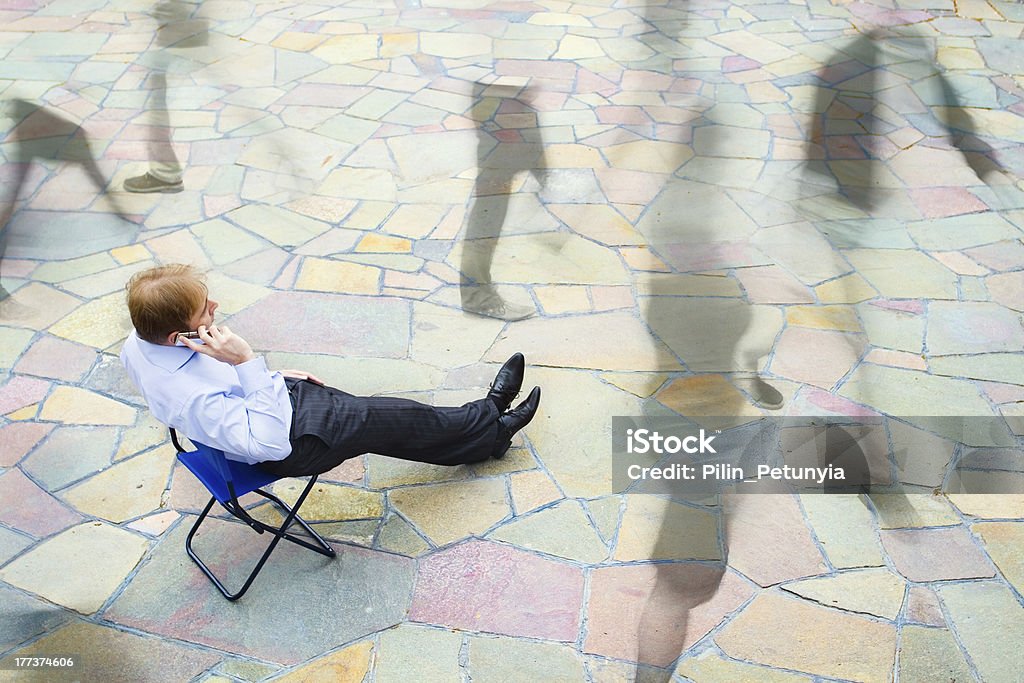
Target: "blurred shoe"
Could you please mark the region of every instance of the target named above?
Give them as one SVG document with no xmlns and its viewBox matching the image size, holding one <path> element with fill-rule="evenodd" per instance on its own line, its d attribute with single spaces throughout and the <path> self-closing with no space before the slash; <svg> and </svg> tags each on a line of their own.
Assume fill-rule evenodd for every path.
<svg viewBox="0 0 1024 683">
<path fill-rule="evenodd" d="M 130 178 L 124 181 L 124 189 L 129 192 L 136 193 L 177 193 L 183 190 L 183 181 L 171 182 L 167 182 L 159 179 L 147 172 L 143 175 Z"/>
<path fill-rule="evenodd" d="M 498 372 L 486 397 L 496 404 L 499 413 L 505 413 L 509 408 L 513 399 L 517 397 L 520 391 L 523 379 L 525 362 L 522 353 L 514 353 L 506 362 Z"/>
<path fill-rule="evenodd" d="M 532 306 L 525 306 L 508 303 L 490 287 L 481 287 L 468 290 L 463 289 L 462 302 L 463 310 L 481 316 L 510 321 L 516 321 L 525 319 L 534 315 L 536 311 Z"/>
<path fill-rule="evenodd" d="M 759 378 L 755 378 L 752 386 L 749 391 L 757 406 L 769 410 L 776 410 L 782 407 L 785 402 L 784 398 L 780 392 L 769 384 Z"/>
</svg>

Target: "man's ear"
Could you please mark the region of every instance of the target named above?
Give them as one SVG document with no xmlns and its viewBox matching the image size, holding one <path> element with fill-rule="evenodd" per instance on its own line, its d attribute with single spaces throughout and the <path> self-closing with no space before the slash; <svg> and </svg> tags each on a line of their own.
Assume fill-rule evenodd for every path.
<svg viewBox="0 0 1024 683">
<path fill-rule="evenodd" d="M 174 346 L 176 345 L 177 337 L 179 332 L 175 331 L 168 334 L 165 341 L 165 345 Z"/>
</svg>

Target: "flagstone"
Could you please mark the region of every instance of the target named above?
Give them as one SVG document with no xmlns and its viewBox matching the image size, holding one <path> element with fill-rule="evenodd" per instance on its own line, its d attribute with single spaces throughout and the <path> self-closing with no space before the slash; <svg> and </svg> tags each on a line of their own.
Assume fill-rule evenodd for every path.
<svg viewBox="0 0 1024 683">
<path fill-rule="evenodd" d="M 7 383 L 0 388 L 0 414 L 8 413 L 32 404 L 46 396 L 50 388 L 50 383 L 35 379 L 21 376 L 13 376 Z"/>
<path fill-rule="evenodd" d="M 84 614 L 92 614 L 100 608 L 141 559 L 148 547 L 147 542 L 137 535 L 100 522 L 90 522 L 67 530 L 41 544 L 0 570 L 0 578 L 12 585 L 37 594 L 46 599 Z M 75 572 L 68 573 L 65 568 L 70 564 L 78 568 Z"/>
<path fill-rule="evenodd" d="M 641 296 L 667 296 L 671 295 L 690 296 L 723 297 L 740 297 L 742 293 L 738 283 L 735 279 L 711 273 L 703 274 L 658 274 L 646 274 L 636 282 L 637 293 Z"/>
<path fill-rule="evenodd" d="M 838 305 L 824 306 L 789 306 L 786 310 L 786 321 L 787 325 L 817 329 L 850 332 L 858 332 L 862 330 L 855 310 L 851 307 Z"/>
<path fill-rule="evenodd" d="M 625 510 L 620 524 L 618 537 L 613 556 L 616 561 L 655 560 L 707 560 L 720 559 L 722 551 L 719 545 L 717 515 L 707 511 L 683 505 L 651 495 L 628 496 Z"/>
<path fill-rule="evenodd" d="M 282 247 L 294 247 L 322 234 L 328 230 L 330 226 L 323 222 L 306 217 L 279 207 L 250 204 L 225 214 L 227 219 L 252 232 Z"/>
<path fill-rule="evenodd" d="M 66 386 L 57 386 L 43 404 L 39 419 L 61 422 L 68 424 L 129 425 L 133 424 L 136 418 L 135 409 L 106 397 L 81 388 Z"/>
<path fill-rule="evenodd" d="M 781 313 L 775 307 L 747 304 L 743 302 L 718 299 L 670 299 L 662 297 L 650 299 L 642 312 L 654 331 L 693 371 L 712 371 L 753 370 L 744 362 L 747 357 L 755 358 L 767 354 L 782 324 Z M 707 344 L 710 339 L 716 340 L 716 344 Z"/>
<path fill-rule="evenodd" d="M 486 541 L 474 540 L 431 555 L 420 562 L 418 579 L 409 618 L 415 622 L 431 623 L 447 627 L 523 637 L 574 643 L 579 632 L 584 583 L 582 571 L 567 564 L 542 558 L 512 547 Z"/>
<path fill-rule="evenodd" d="M 854 367 L 863 354 L 864 342 L 862 337 L 830 331 L 796 327 L 784 329 L 775 348 L 775 354 L 770 367 L 773 374 L 829 390 Z"/>
<path fill-rule="evenodd" d="M 1021 366 L 1020 357 L 1017 353 L 986 353 L 982 355 L 958 355 L 940 356 L 929 358 L 929 365 L 934 375 L 947 375 L 953 377 L 964 377 L 980 380 L 989 380 L 995 382 L 1010 382 L 1014 384 L 1024 384 L 1024 367 Z"/>
<path fill-rule="evenodd" d="M 891 529 L 946 526 L 960 524 L 960 519 L 944 497 L 915 493 L 887 494 L 879 493 L 871 495 L 871 501 L 878 512 L 880 529 Z M 902 476 L 900 480 L 907 481 Z"/>
<path fill-rule="evenodd" d="M 786 580 L 823 574 L 828 571 L 822 553 L 815 545 L 796 498 L 782 494 L 755 495 L 747 494 L 732 497 L 726 510 L 729 565 L 760 585 L 767 587 Z"/>
<path fill-rule="evenodd" d="M 8 423 L 0 428 L 0 467 L 11 467 L 18 463 L 26 453 L 30 451 L 39 443 L 54 429 L 54 425 L 34 422 L 26 422 L 22 423 Z"/>
<path fill-rule="evenodd" d="M 214 265 L 223 265 L 236 261 L 261 251 L 265 248 L 264 242 L 255 238 L 251 234 L 232 225 L 223 220 L 218 219 L 198 223 L 190 229 L 198 238 Z"/>
<path fill-rule="evenodd" d="M 8 325 L 35 330 L 45 329 L 71 312 L 81 304 L 79 300 L 69 295 L 37 282 L 30 282 L 12 293 L 11 300 L 18 303 L 22 308 L 18 316 L 12 316 L 3 322 Z"/>
<path fill-rule="evenodd" d="M 882 530 L 881 541 L 896 569 L 909 580 L 918 582 L 970 578 L 986 578 L 994 576 L 994 570 L 979 548 L 974 544 L 965 528 L 959 526 L 938 528 L 895 530 Z"/>
<path fill-rule="evenodd" d="M 680 369 L 679 364 L 671 356 L 663 345 L 651 338 L 645 327 L 631 314 L 612 312 L 579 317 L 546 319 L 540 318 L 520 322 L 495 344 L 485 356 L 485 360 L 502 362 L 515 351 L 521 351 L 531 357 L 531 364 L 606 370 L 629 370 L 639 368 L 658 370 Z M 581 346 L 578 341 L 588 339 L 586 346 Z"/>
<path fill-rule="evenodd" d="M 815 293 L 821 303 L 828 304 L 857 303 L 877 297 L 878 293 L 859 273 L 852 273 L 819 285 L 814 288 Z"/>
<path fill-rule="evenodd" d="M 23 470 L 48 490 L 53 491 L 104 468 L 109 465 L 111 454 L 117 441 L 117 430 L 112 427 L 61 427 L 54 430 L 45 441 L 34 450 L 22 463 Z"/>
<path fill-rule="evenodd" d="M 219 654 L 201 651 L 169 641 L 136 634 L 84 621 L 77 621 L 54 631 L 27 647 L 16 651 L 3 660 L 0 666 L 12 667 L 14 657 L 51 657 L 56 653 L 75 656 L 81 663 L 76 662 L 73 674 L 86 670 L 98 680 L 170 680 L 181 676 L 191 678 L 198 676 L 221 658 Z"/>
<path fill-rule="evenodd" d="M 374 643 L 370 641 L 363 641 L 318 658 L 276 679 L 283 683 L 326 682 L 331 681 L 338 683 L 361 683 L 368 674 L 374 654 Z M 273 672 L 260 668 L 254 676 L 245 680 L 258 680 Z"/>
<path fill-rule="evenodd" d="M 370 266 L 310 257 L 303 260 L 295 285 L 296 289 L 354 294 L 379 294 L 381 273 L 380 269 Z"/>
<path fill-rule="evenodd" d="M 302 506 L 301 513 L 304 519 L 310 522 L 347 520 L 373 518 L 382 516 L 384 509 L 382 494 L 355 487 L 318 482 L 310 492 Z M 306 485 L 306 481 L 294 479 L 285 479 L 274 484 L 272 492 L 290 506 L 294 505 Z"/>
<path fill-rule="evenodd" d="M 1018 311 L 1024 311 L 1024 271 L 1019 271 L 1008 273 L 1002 273 L 988 276 L 985 280 L 986 287 L 993 301 L 1010 309 Z"/>
<path fill-rule="evenodd" d="M 922 354 L 925 332 L 925 317 L 901 311 L 884 309 L 873 305 L 857 306 L 857 311 L 863 324 L 866 335 L 873 345 L 895 349 L 917 354 Z"/>
<path fill-rule="evenodd" d="M 936 355 L 975 354 L 1014 351 L 1024 346 L 1024 330 L 1017 315 L 994 303 L 974 302 L 933 302 L 929 308 L 927 339 L 929 352 Z"/>
<path fill-rule="evenodd" d="M 505 637 L 471 637 L 468 642 L 468 676 L 479 683 L 503 683 L 511 681 L 578 681 L 586 678 L 582 657 L 571 646 Z"/>
<path fill-rule="evenodd" d="M 737 269 L 736 274 L 746 292 L 749 301 L 756 304 L 775 303 L 783 304 L 800 303 L 814 303 L 814 297 L 805 286 L 782 269 L 777 266 L 762 266 L 757 267 Z"/>
<path fill-rule="evenodd" d="M 59 608 L 28 596 L 7 586 L 0 586 L 0 648 L 7 650 L 23 642 L 41 634 L 57 630 L 69 620 L 67 613 Z"/>
<path fill-rule="evenodd" d="M 394 334 L 395 330 L 409 330 L 409 306 L 399 301 L 321 293 L 274 292 L 259 302 L 232 317 L 231 328 L 257 348 L 288 352 L 336 354 L 342 348 L 346 355 L 379 358 L 397 358 L 406 356 L 407 341 Z"/>
<path fill-rule="evenodd" d="M 51 334 L 98 349 L 104 349 L 125 338 L 131 329 L 130 319 L 126 314 L 124 296 L 122 292 L 117 292 L 85 303 L 50 327 Z"/>
<path fill-rule="evenodd" d="M 715 642 L 729 656 L 768 665 L 825 676 L 882 683 L 889 680 L 896 650 L 896 631 L 892 625 L 818 606 L 773 592 L 760 594 L 742 613 L 728 624 L 715 638 Z M 823 632 L 832 636 L 824 641 L 817 636 Z M 801 647 L 793 648 L 793 643 L 802 643 Z"/>
<path fill-rule="evenodd" d="M 1024 654 L 1016 645 L 1024 636 L 1024 610 L 1009 589 L 999 582 L 972 582 L 941 586 L 937 589 L 951 620 L 950 625 L 957 635 L 962 647 L 968 652 L 981 680 L 1012 681 L 1024 665 Z"/>
<path fill-rule="evenodd" d="M 81 519 L 80 515 L 70 510 L 40 488 L 19 470 L 14 467 L 0 476 L 0 521 L 13 528 L 38 537 L 45 537 L 60 531 L 76 523 Z"/>
<path fill-rule="evenodd" d="M 160 536 L 175 522 L 180 518 L 179 514 L 171 509 L 167 511 L 153 514 L 126 525 L 129 528 L 146 534 L 150 536 Z"/>
<path fill-rule="evenodd" d="M 646 398 L 663 385 L 668 377 L 667 373 L 621 372 L 600 373 L 600 378 L 611 384 L 640 398 Z"/>
<path fill-rule="evenodd" d="M 4 527 L 0 527 L 0 567 L 13 558 L 21 554 L 27 548 L 35 542 L 32 538 Z M 3 636 L 0 634 L 0 644 L 3 644 Z"/>
<path fill-rule="evenodd" d="M 582 502 L 592 518 L 598 532 L 603 539 L 610 540 L 615 534 L 619 526 L 621 503 L 621 496 L 611 496 Z"/>
<path fill-rule="evenodd" d="M 610 206 L 595 204 L 555 204 L 547 206 L 549 210 L 571 229 L 583 236 L 609 246 L 632 245 L 643 245 L 644 239 L 621 215 Z"/>
<path fill-rule="evenodd" d="M 951 271 L 921 253 L 901 250 L 854 249 L 846 251 L 845 255 L 862 276 L 885 297 L 894 298 L 913 298 L 956 299 L 956 277 Z"/>
<path fill-rule="evenodd" d="M 168 445 L 116 464 L 62 493 L 62 498 L 81 512 L 117 523 L 160 509 L 163 492 L 166 487 L 175 456 L 174 450 Z"/>
<path fill-rule="evenodd" d="M 906 582 L 884 568 L 862 569 L 840 573 L 835 576 L 810 579 L 785 584 L 782 589 L 827 607 L 833 607 L 844 611 L 871 615 L 894 621 L 900 613 L 903 604 Z"/>
<path fill-rule="evenodd" d="M 391 515 L 381 529 L 377 544 L 382 549 L 413 557 L 424 555 L 432 549 L 429 543 L 420 536 L 408 522 L 398 515 Z"/>
<path fill-rule="evenodd" d="M 945 629 L 938 629 L 907 625 L 901 631 L 901 644 L 899 660 L 899 669 L 901 678 L 906 677 L 910 680 L 970 680 L 972 676 L 961 651 L 952 633 Z"/>
<path fill-rule="evenodd" d="M 689 417 L 709 417 L 726 419 L 725 424 L 717 420 L 701 421 L 705 426 L 718 427 L 746 422 L 751 418 L 761 417 L 761 413 L 747 398 L 721 375 L 700 375 L 676 379 L 655 396 L 659 402 L 681 415 Z"/>
<path fill-rule="evenodd" d="M 504 482 L 498 478 L 449 483 L 435 484 L 391 490 L 389 496 L 390 504 L 415 525 L 436 545 L 442 546 L 467 537 L 481 534 L 510 515 L 511 511 L 507 502 Z M 446 510 L 445 515 L 438 515 L 438 510 Z"/>
<path fill-rule="evenodd" d="M 180 550 L 192 521 L 186 518 L 159 544 L 150 560 L 104 615 L 114 622 L 167 637 L 198 643 L 286 665 L 302 662 L 333 647 L 338 642 L 346 642 L 397 624 L 406 612 L 414 577 L 413 561 L 394 555 L 346 546 L 337 546 L 338 557 L 331 560 L 289 543 L 280 545 L 243 601 L 228 604 Z M 247 526 L 215 519 L 208 521 L 194 543 L 198 553 L 230 585 L 238 586 L 264 549 Z M 308 634 L 300 640 L 280 639 L 281 630 L 302 629 Z M 194 596 L 187 610 L 182 611 L 181 593 Z"/>
<path fill-rule="evenodd" d="M 1024 525 L 1018 522 L 986 522 L 973 525 L 972 532 L 981 537 L 987 552 L 1007 581 L 1019 591 L 1024 584 L 1024 561 L 1019 553 L 1020 543 L 1024 536 Z"/>
<path fill-rule="evenodd" d="M 831 566 L 841 569 L 884 566 L 884 560 L 875 529 L 873 517 L 870 511 L 857 495 L 849 494 L 820 495 L 816 494 L 801 494 L 800 500 L 808 521 L 818 542 Z"/>
<path fill-rule="evenodd" d="M 711 650 L 706 650 L 699 655 L 685 659 L 676 666 L 675 675 L 696 681 L 756 681 L 760 683 L 795 683 L 812 680 L 805 676 L 738 661 L 726 659 Z"/>
<path fill-rule="evenodd" d="M 597 568 L 592 572 L 587 607 L 588 627 L 583 646 L 584 652 L 665 667 L 719 625 L 754 593 L 748 584 L 720 566 L 669 563 L 629 565 Z"/>
<path fill-rule="evenodd" d="M 0 368 L 12 368 L 26 349 L 31 345 L 35 332 L 31 330 L 4 327 L 0 327 Z"/>
<path fill-rule="evenodd" d="M 73 382 L 79 380 L 91 368 L 96 356 L 95 350 L 52 337 L 42 337 L 22 357 L 15 368 L 16 372 Z"/>
<path fill-rule="evenodd" d="M 510 478 L 510 489 L 515 515 L 522 515 L 563 497 L 557 487 L 548 475 L 542 470 L 530 470 L 530 471 L 514 473 Z"/>
<path fill-rule="evenodd" d="M 548 554 L 588 564 L 598 564 L 608 556 L 608 550 L 593 529 L 580 503 L 573 501 L 564 501 L 525 517 L 517 517 L 490 534 L 489 538 L 509 543 Z"/>
</svg>

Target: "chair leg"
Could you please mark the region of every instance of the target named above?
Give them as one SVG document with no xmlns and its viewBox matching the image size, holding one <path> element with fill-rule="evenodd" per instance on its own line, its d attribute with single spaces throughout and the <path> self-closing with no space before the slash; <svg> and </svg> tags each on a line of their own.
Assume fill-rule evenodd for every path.
<svg viewBox="0 0 1024 683">
<path fill-rule="evenodd" d="M 192 547 L 192 541 L 194 536 L 217 500 L 213 496 L 186 537 L 186 551 L 189 556 L 199 567 L 227 600 L 232 601 L 238 600 L 249 588 L 280 540 L 285 539 L 331 558 L 336 555 L 334 549 L 302 519 L 296 514 L 315 483 L 317 477 L 313 477 L 297 500 L 294 506 L 289 507 L 277 497 L 261 490 L 255 491 L 274 502 L 288 512 L 281 527 L 273 527 L 258 521 L 255 522 L 264 530 L 272 533 L 274 537 L 241 588 L 232 594 L 196 554 Z M 320 547 L 286 532 L 293 522 L 297 522 L 307 531 Z"/>
</svg>

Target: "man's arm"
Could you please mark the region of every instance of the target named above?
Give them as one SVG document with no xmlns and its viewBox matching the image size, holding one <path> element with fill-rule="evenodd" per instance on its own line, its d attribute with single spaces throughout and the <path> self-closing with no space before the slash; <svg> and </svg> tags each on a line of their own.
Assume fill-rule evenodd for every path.
<svg viewBox="0 0 1024 683">
<path fill-rule="evenodd" d="M 290 436 L 292 409 L 287 389 L 282 376 L 269 372 L 263 359 L 255 356 L 247 342 L 223 326 L 199 327 L 199 337 L 204 344 L 182 338 L 184 344 L 197 352 L 234 367 L 243 394 L 242 398 L 224 393 L 198 395 L 186 408 L 189 416 L 186 421 L 193 423 L 200 434 L 205 435 L 213 442 L 207 445 L 218 447 L 250 463 L 283 459 L 291 453 Z"/>
</svg>

